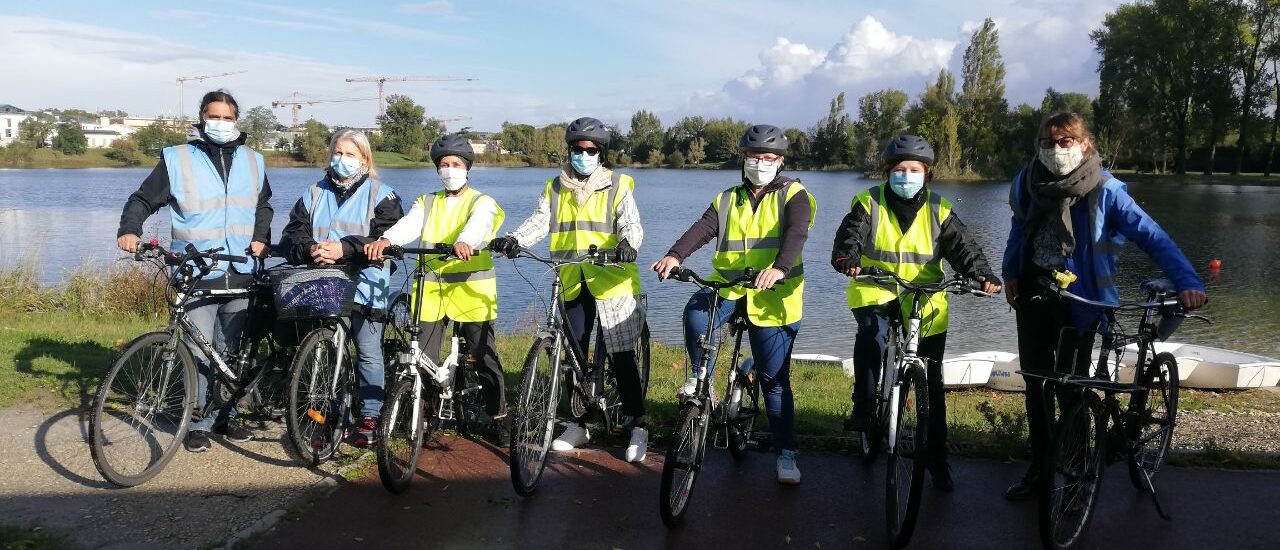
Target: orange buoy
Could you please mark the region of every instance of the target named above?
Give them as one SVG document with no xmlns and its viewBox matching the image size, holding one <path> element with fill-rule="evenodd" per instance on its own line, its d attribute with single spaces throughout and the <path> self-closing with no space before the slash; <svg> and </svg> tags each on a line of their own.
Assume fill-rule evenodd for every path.
<svg viewBox="0 0 1280 550">
<path fill-rule="evenodd" d="M 1219 271 L 1221 268 L 1221 259 L 1212 259 L 1209 263 L 1209 269 L 1212 271 Z"/>
</svg>

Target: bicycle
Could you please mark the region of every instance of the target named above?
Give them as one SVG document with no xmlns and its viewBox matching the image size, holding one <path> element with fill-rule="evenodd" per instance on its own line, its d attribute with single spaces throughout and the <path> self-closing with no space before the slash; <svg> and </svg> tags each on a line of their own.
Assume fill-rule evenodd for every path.
<svg viewBox="0 0 1280 550">
<path fill-rule="evenodd" d="M 1168 280 L 1150 280 L 1139 285 L 1148 301 L 1128 304 L 1112 304 L 1089 300 L 1065 290 L 1074 276 L 1066 273 L 1054 280 L 1041 281 L 1048 294 L 1032 298 L 1038 300 L 1055 296 L 1100 311 L 1102 340 L 1096 369 L 1092 375 L 1060 374 L 1020 371 L 1024 377 L 1038 379 L 1058 393 L 1062 414 L 1057 422 L 1051 449 L 1044 453 L 1038 503 L 1039 529 L 1042 546 L 1053 549 L 1072 548 L 1083 532 L 1095 508 L 1105 466 L 1123 459 L 1128 463 L 1131 482 L 1139 490 L 1148 492 L 1161 518 L 1172 519 L 1163 510 L 1154 487 L 1153 477 L 1161 469 L 1176 426 L 1179 375 L 1176 357 L 1166 352 L 1156 353 L 1154 343 L 1168 338 L 1187 317 L 1211 323 L 1207 317 L 1185 313 L 1176 299 L 1176 290 Z M 1119 369 L 1113 374 L 1108 367 L 1112 352 L 1118 360 L 1130 344 L 1136 344 L 1137 354 L 1132 383 L 1119 381 Z M 1116 316 L 1134 313 L 1139 317 L 1137 332 L 1126 334 Z M 1052 419 L 1052 404 L 1047 404 L 1045 413 Z M 1119 396 L 1128 396 L 1127 404 L 1122 405 Z"/>
<path fill-rule="evenodd" d="M 375 446 L 380 480 L 388 491 L 400 493 L 407 489 L 415 471 L 424 440 L 429 438 L 448 420 L 458 420 L 459 431 L 465 433 L 471 417 L 477 416 L 484 406 L 479 397 L 483 388 L 472 369 L 463 369 L 463 383 L 458 387 L 456 378 L 460 367 L 465 367 L 469 353 L 466 343 L 456 333 L 452 336 L 449 354 L 437 365 L 420 346 L 417 337 L 422 332 L 420 319 L 406 304 L 402 326 L 397 327 L 388 366 L 389 379 L 387 397 L 384 402 Z M 434 255 L 446 258 L 452 255 L 452 246 L 439 245 L 428 248 L 387 247 L 384 255 L 401 259 L 405 254 Z M 428 269 L 424 258 L 420 258 L 410 278 L 415 284 L 415 303 L 421 303 Z"/>
<path fill-rule="evenodd" d="M 940 292 L 990 296 L 981 290 L 981 284 L 959 276 L 935 283 L 915 283 L 904 279 L 892 272 L 873 267 L 864 269 L 855 279 L 864 282 L 896 286 L 898 296 L 904 291 L 910 294 L 910 311 L 905 323 L 890 314 L 889 346 L 883 359 L 875 406 L 872 411 L 871 428 L 860 436 L 863 452 L 869 463 L 882 450 L 887 451 L 886 482 L 886 529 L 891 545 L 900 549 L 910 541 L 918 515 L 927 465 L 929 404 L 925 358 L 918 355 L 923 307 L 931 295 Z"/>
<path fill-rule="evenodd" d="M 532 496 L 544 470 L 554 431 L 561 396 L 560 385 L 562 376 L 567 377 L 567 390 L 570 395 L 570 415 L 573 421 L 581 422 L 596 413 L 604 423 L 606 431 L 612 431 L 622 423 L 621 400 L 611 368 L 607 368 L 608 354 L 604 349 L 599 317 L 596 322 L 597 340 L 594 356 L 588 361 L 587 350 L 581 349 L 569 328 L 563 313 L 561 267 L 586 263 L 611 266 L 607 253 L 592 245 L 586 254 L 564 260 L 542 257 L 523 249 L 517 256 L 534 260 L 551 268 L 555 273 L 545 319 L 539 328 L 524 362 L 516 405 L 509 415 L 511 424 L 510 469 L 513 487 L 520 496 Z M 643 396 L 649 379 L 650 361 L 648 350 L 650 336 L 647 322 L 642 328 L 636 347 L 637 360 Z"/>
<path fill-rule="evenodd" d="M 89 420 L 90 450 L 95 467 L 108 482 L 125 488 L 140 485 L 160 473 L 171 459 L 187 433 L 198 401 L 199 375 L 191 345 L 208 357 L 216 378 L 205 405 L 198 411 L 200 416 L 211 414 L 226 404 L 254 394 L 249 404 L 268 416 L 279 409 L 277 360 L 285 351 L 275 345 L 269 333 L 275 321 L 267 318 L 270 311 L 270 274 L 259 261 L 249 288 L 228 290 L 199 289 L 195 286 L 212 272 L 218 262 L 248 262 L 246 257 L 221 254 L 221 248 L 199 251 L 189 244 L 184 252 L 169 252 L 155 241 L 139 244 L 134 260 L 156 263 L 160 274 L 171 267 L 165 297 L 171 315 L 165 329 L 142 334 L 126 345 L 112 364 L 96 392 Z M 248 320 L 238 340 L 222 355 L 187 317 L 186 306 L 195 297 L 248 297 Z M 131 461 L 129 454 L 141 455 Z"/>
<path fill-rule="evenodd" d="M 716 310 L 723 299 L 720 295 L 721 290 L 737 287 L 750 288 L 757 272 L 748 267 L 741 276 L 726 282 L 711 281 L 704 279 L 688 268 L 680 267 L 671 271 L 670 278 L 713 290 L 710 297 L 707 330 L 698 338 L 698 345 L 703 350 L 696 389 L 692 395 L 684 396 L 677 415 L 677 437 L 666 453 L 660 488 L 660 513 L 664 524 L 670 528 L 682 523 L 699 472 L 705 456 L 707 434 L 716 429 L 711 445 L 727 449 L 737 461 L 745 458 L 759 412 L 759 380 L 749 372 L 751 364 L 750 358 L 740 363 L 742 340 L 748 326 L 744 313 L 736 310 L 726 324 L 734 342 L 723 400 L 716 402 L 712 380 L 719 343 L 713 336 Z"/>
</svg>

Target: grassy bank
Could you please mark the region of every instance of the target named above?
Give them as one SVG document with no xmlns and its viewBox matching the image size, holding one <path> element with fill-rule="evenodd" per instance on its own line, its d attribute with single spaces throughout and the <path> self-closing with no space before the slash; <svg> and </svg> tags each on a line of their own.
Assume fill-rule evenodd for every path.
<svg viewBox="0 0 1280 550">
<path fill-rule="evenodd" d="M 69 169 L 129 167 L 123 162 L 107 158 L 106 154 L 110 149 L 103 148 L 89 149 L 82 155 L 67 155 L 49 148 L 32 149 L 20 155 L 10 154 L 6 151 L 0 151 L 0 168 L 33 169 Z M 139 167 L 149 168 L 154 166 L 159 160 L 152 158 L 145 158 Z"/>
</svg>

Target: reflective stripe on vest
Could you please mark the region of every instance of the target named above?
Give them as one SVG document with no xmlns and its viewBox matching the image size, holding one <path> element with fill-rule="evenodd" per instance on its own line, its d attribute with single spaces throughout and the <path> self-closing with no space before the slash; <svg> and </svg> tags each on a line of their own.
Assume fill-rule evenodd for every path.
<svg viewBox="0 0 1280 550">
<path fill-rule="evenodd" d="M 418 290 L 416 286 L 413 295 L 414 308 L 423 322 L 436 322 L 446 317 L 457 322 L 475 322 L 490 321 L 497 318 L 497 284 L 492 255 L 486 246 L 477 247 L 471 259 L 466 261 L 460 260 L 425 259 L 427 273 L 422 295 L 422 307 L 417 307 Z M 491 203 L 495 213 L 492 225 L 485 237 L 486 241 L 493 239 L 505 218 L 505 212 L 492 198 L 468 186 L 456 198 L 452 207 L 444 190 L 418 198 L 417 205 L 423 209 L 425 217 L 421 237 L 422 247 L 431 247 L 440 244 L 454 245 L 478 206 L 483 202 Z"/>
<path fill-rule="evenodd" d="M 312 229 L 311 236 L 317 241 L 339 241 L 346 236 L 370 236 L 372 220 L 378 204 L 394 192 L 392 188 L 375 179 L 370 178 L 356 188 L 348 198 L 339 205 L 337 201 L 338 189 L 327 179 L 313 184 L 302 199 L 304 207 L 308 212 Z M 389 272 L 384 265 L 371 265 L 362 269 L 357 287 L 356 302 L 376 309 L 387 309 L 390 292 Z"/>
<path fill-rule="evenodd" d="M 171 210 L 171 249 L 182 250 L 189 244 L 200 250 L 222 248 L 224 254 L 247 255 L 255 228 L 258 200 L 263 183 L 264 164 L 261 155 L 244 146 L 239 146 L 234 150 L 225 183 L 209 155 L 191 143 L 165 148 L 162 152 L 170 182 L 170 192 L 173 202 Z M 252 273 L 254 264 L 250 262 L 232 264 L 234 270 L 241 273 Z M 226 262 L 218 262 L 209 278 L 223 277 L 227 268 Z"/>
<path fill-rule="evenodd" d="M 616 249 L 619 238 L 616 232 L 617 207 L 625 196 L 623 192 L 634 192 L 634 179 L 615 171 L 611 174 L 611 185 L 603 192 L 598 190 L 590 194 L 585 202 L 579 206 L 574 193 L 561 185 L 559 177 L 548 180 L 544 192 L 549 208 L 550 257 L 557 260 L 571 260 L 586 254 L 593 244 L 600 252 L 611 252 Z M 605 299 L 628 295 L 638 295 L 641 291 L 638 268 L 635 263 L 624 263 L 623 268 L 589 265 L 562 266 L 560 274 L 564 286 L 563 299 L 569 300 L 576 299 L 584 283 L 595 298 Z"/>
</svg>

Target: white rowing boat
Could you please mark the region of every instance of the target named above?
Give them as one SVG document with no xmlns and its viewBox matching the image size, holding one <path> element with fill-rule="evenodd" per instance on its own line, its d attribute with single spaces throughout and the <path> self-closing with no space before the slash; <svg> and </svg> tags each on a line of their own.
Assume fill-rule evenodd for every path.
<svg viewBox="0 0 1280 550">
<path fill-rule="evenodd" d="M 1155 345 L 1157 353 L 1164 352 L 1171 353 L 1177 359 L 1180 385 L 1184 387 L 1203 389 L 1238 389 L 1280 386 L 1280 360 L 1260 355 L 1199 345 L 1162 342 Z M 1121 381 L 1133 381 L 1133 366 L 1137 359 L 1137 345 L 1129 345 L 1126 350 L 1121 376 Z"/>
<path fill-rule="evenodd" d="M 1011 353 L 996 351 L 984 351 L 964 354 L 943 360 L 942 365 L 944 386 L 948 388 L 966 388 L 987 385 L 993 372 L 993 368 L 998 364 L 1008 363 L 1015 360 L 1017 356 Z"/>
</svg>

